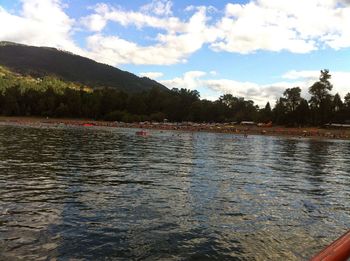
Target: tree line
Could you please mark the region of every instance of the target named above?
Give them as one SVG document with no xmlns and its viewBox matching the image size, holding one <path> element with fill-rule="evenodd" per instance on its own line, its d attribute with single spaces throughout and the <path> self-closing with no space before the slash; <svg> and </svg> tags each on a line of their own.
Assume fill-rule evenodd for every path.
<svg viewBox="0 0 350 261">
<path fill-rule="evenodd" d="M 346 95 L 343 102 L 339 94 L 331 95 L 332 85 L 330 81 L 331 76 L 328 70 L 321 70 L 320 79 L 309 88 L 310 100 L 301 97 L 301 89 L 297 87 L 286 89 L 273 108 L 268 102 L 264 108 L 259 108 L 253 101 L 227 94 L 223 95 L 215 101 L 200 99 L 199 91 L 184 89 L 174 89 L 165 91 L 156 87 L 148 91 L 129 93 L 111 88 L 103 88 L 88 90 L 82 86 L 72 84 L 50 77 L 28 83 L 28 80 L 19 80 L 14 77 L 0 76 L 0 114 L 10 116 L 35 116 L 56 117 L 87 118 L 99 120 L 131 122 L 148 121 L 162 121 L 166 119 L 173 122 L 191 121 L 196 122 L 239 122 L 243 121 L 270 122 L 281 125 L 292 126 L 302 126 L 309 125 L 317 126 L 327 123 L 343 123 L 350 119 L 350 92 Z"/>
</svg>

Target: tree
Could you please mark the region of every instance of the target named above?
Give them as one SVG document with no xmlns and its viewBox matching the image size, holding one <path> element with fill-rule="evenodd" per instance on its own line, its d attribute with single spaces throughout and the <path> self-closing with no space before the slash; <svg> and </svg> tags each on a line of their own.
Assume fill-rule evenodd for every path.
<svg viewBox="0 0 350 261">
<path fill-rule="evenodd" d="M 287 107 L 286 106 L 286 99 L 284 98 L 279 98 L 277 101 L 275 106 L 273 110 L 273 116 L 274 122 L 276 122 L 278 124 L 285 124 L 286 122 Z"/>
<path fill-rule="evenodd" d="M 331 75 L 329 74 L 329 70 L 325 69 L 326 70 L 321 70 L 321 74 L 319 80 L 312 85 L 309 89 L 309 93 L 311 94 L 310 104 L 313 112 L 313 120 L 314 124 L 323 124 L 331 120 L 332 110 L 331 111 L 332 105 L 332 97 L 328 92 L 332 90 L 333 86 L 330 82 Z"/>
<path fill-rule="evenodd" d="M 283 94 L 286 100 L 285 99 L 285 104 L 288 112 L 293 113 L 295 112 L 301 101 L 301 91 L 300 87 L 295 87 L 293 88 L 289 88 L 285 90 Z"/>
<path fill-rule="evenodd" d="M 271 113 L 272 112 L 270 103 L 268 101 L 267 104 L 266 104 L 264 109 L 267 113 Z"/>
<path fill-rule="evenodd" d="M 259 120 L 260 122 L 264 122 L 266 123 L 270 121 L 272 121 L 272 112 L 271 107 L 269 102 L 267 102 L 264 108 L 259 111 Z"/>
<path fill-rule="evenodd" d="M 344 99 L 344 103 L 347 108 L 350 108 L 350 93 L 347 93 Z"/>
<path fill-rule="evenodd" d="M 81 108 L 82 104 L 81 97 L 81 92 L 73 89 L 67 88 L 64 91 L 63 95 L 64 101 L 62 106 L 62 103 L 57 107 L 60 108 L 59 112 L 62 113 L 66 113 L 65 117 L 66 116 L 71 116 L 80 117 L 81 115 Z"/>
<path fill-rule="evenodd" d="M 342 121 L 345 122 L 349 122 L 350 120 L 350 93 L 347 93 L 345 96 L 344 101 L 342 113 Z"/>
<path fill-rule="evenodd" d="M 316 82 L 309 88 L 309 92 L 311 95 L 310 103 L 313 108 L 320 108 L 323 101 L 325 101 L 329 96 L 329 91 L 331 91 L 333 87 L 329 80 L 331 77 L 330 73 L 329 75 L 329 70 L 325 69 L 321 71 L 321 75 L 319 79 L 320 80 Z"/>
<path fill-rule="evenodd" d="M 339 94 L 338 93 L 334 96 L 333 101 L 333 107 L 332 105 L 334 112 L 336 112 L 340 111 L 343 107 L 343 103 Z"/>
<path fill-rule="evenodd" d="M 307 100 L 306 100 L 302 98 L 300 102 L 298 107 L 297 107 L 295 112 L 296 118 L 296 123 L 300 125 L 303 125 L 308 124 L 310 115 L 310 109 Z"/>
<path fill-rule="evenodd" d="M 71 116 L 69 112 L 69 108 L 66 104 L 62 103 L 61 102 L 55 111 L 54 115 L 56 116 L 54 117 L 64 117 Z"/>
<path fill-rule="evenodd" d="M 132 112 L 130 113 L 135 114 L 141 115 L 146 114 L 146 112 L 147 108 L 142 95 L 138 93 L 131 96 L 130 97 L 128 101 L 127 108 L 128 112 Z"/>
<path fill-rule="evenodd" d="M 20 115 L 20 108 L 18 100 L 20 99 L 20 92 L 19 87 L 20 86 L 16 85 L 14 87 L 6 89 L 5 93 L 4 93 L 3 114 L 10 116 L 15 116 Z"/>
<path fill-rule="evenodd" d="M 337 93 L 334 97 L 332 101 L 332 105 L 331 110 L 332 108 L 332 113 L 331 122 L 333 122 L 342 123 L 345 119 L 346 112 L 344 109 L 344 105 L 339 94 Z"/>
<path fill-rule="evenodd" d="M 190 116 L 190 110 L 193 103 L 200 100 L 200 96 L 198 91 L 194 90 L 183 89 L 180 89 L 175 88 L 171 90 L 170 98 L 167 101 L 167 109 L 166 109 L 169 119 L 175 121 L 185 121 L 189 120 Z"/>
<path fill-rule="evenodd" d="M 224 104 L 228 107 L 231 107 L 232 102 L 234 99 L 233 95 L 231 94 L 226 94 L 224 95 L 223 95 L 219 97 L 219 101 Z"/>
<path fill-rule="evenodd" d="M 164 92 L 160 89 L 156 87 L 155 87 L 150 90 L 151 91 L 145 92 L 144 92 L 146 107 L 147 105 L 147 110 L 148 114 L 158 113 L 159 112 L 164 110 L 165 105 L 166 93 Z"/>
<path fill-rule="evenodd" d="M 338 93 L 333 97 L 329 93 L 332 88 L 330 81 L 331 76 L 328 70 L 322 70 L 319 80 L 312 85 L 309 90 L 311 95 L 310 106 L 306 100 L 301 97 L 301 89 L 297 87 L 286 89 L 283 93 L 283 97 L 279 98 L 272 111 L 269 101 L 264 108 L 259 110 L 253 101 L 227 94 L 223 95 L 216 101 L 201 100 L 198 91 L 183 89 L 174 89 L 168 92 L 156 87 L 147 91 L 130 93 L 123 92 L 112 88 L 103 88 L 93 89 L 70 82 L 66 82 L 53 77 L 46 77 L 42 80 L 34 79 L 29 80 L 25 77 L 7 76 L 8 72 L 4 71 L 5 77 L 0 77 L 0 113 L 11 115 L 35 115 L 67 117 L 83 117 L 96 119 L 115 120 L 128 122 L 149 120 L 160 121 L 166 118 L 171 121 L 220 122 L 228 122 L 249 120 L 263 122 L 273 121 L 278 124 L 293 125 L 319 124 L 329 122 L 345 122 L 349 120 L 350 110 L 350 92 L 345 96 L 344 103 Z"/>
</svg>

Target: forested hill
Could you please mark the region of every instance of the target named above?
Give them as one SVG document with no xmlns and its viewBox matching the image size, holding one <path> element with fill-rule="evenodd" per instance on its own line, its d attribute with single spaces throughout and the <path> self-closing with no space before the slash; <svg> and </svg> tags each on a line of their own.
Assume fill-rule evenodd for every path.
<svg viewBox="0 0 350 261">
<path fill-rule="evenodd" d="M 111 87 L 128 92 L 133 92 L 146 91 L 156 87 L 164 90 L 168 90 L 166 87 L 155 81 L 145 77 L 141 78 L 133 74 L 108 65 L 99 63 L 87 58 L 53 48 L 43 47 L 36 47 L 8 42 L 0 42 L 0 64 L 7 67 L 16 72 L 34 77 L 55 76 L 63 80 L 80 83 L 94 88 L 103 87 Z"/>
</svg>

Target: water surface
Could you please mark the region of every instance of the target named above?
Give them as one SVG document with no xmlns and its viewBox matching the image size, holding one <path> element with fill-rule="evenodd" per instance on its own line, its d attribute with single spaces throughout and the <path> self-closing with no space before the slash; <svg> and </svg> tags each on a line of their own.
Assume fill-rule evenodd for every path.
<svg viewBox="0 0 350 261">
<path fill-rule="evenodd" d="M 0 260 L 219 260 L 304 260 L 350 228 L 350 142 L 257 136 L 248 137 L 220 134 L 151 131 L 148 137 L 135 136 L 135 130 L 108 128 L 0 126 Z"/>
</svg>

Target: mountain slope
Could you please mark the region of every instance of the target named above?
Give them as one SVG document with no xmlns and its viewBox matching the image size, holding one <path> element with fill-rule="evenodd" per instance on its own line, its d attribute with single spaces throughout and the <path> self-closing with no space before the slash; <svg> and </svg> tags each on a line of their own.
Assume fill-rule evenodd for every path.
<svg viewBox="0 0 350 261">
<path fill-rule="evenodd" d="M 111 87 L 128 92 L 135 92 L 147 90 L 156 87 L 164 90 L 168 90 L 165 86 L 155 81 L 145 77 L 141 78 L 133 74 L 105 64 L 98 63 L 90 59 L 67 52 L 58 50 L 54 48 L 30 46 L 8 42 L 0 42 L 0 64 L 9 68 L 19 73 L 36 77 L 41 77 L 49 75 L 54 75 L 66 81 L 78 82 L 95 88 L 102 87 Z"/>
</svg>

